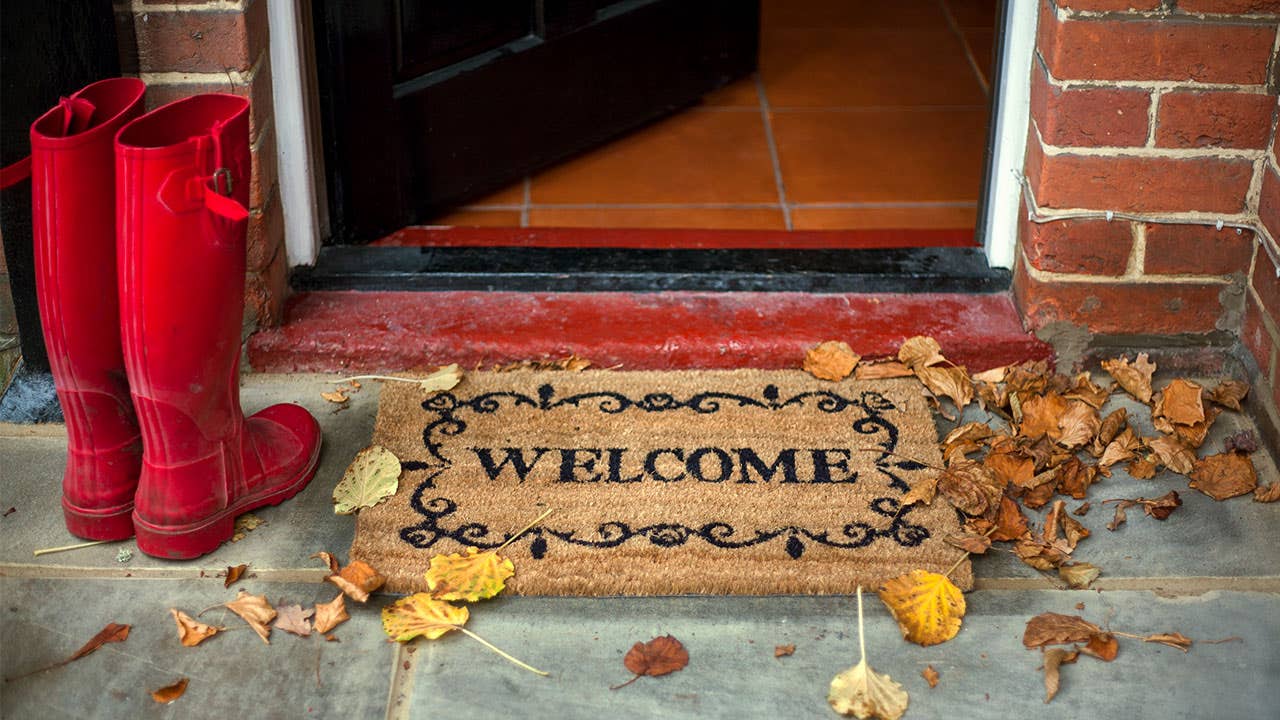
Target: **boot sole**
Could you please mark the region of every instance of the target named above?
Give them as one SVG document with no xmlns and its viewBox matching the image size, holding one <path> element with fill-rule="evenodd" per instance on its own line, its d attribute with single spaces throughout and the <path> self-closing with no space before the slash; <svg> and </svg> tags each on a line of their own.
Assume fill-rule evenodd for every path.
<svg viewBox="0 0 1280 720">
<path fill-rule="evenodd" d="M 132 517 L 138 548 L 149 556 L 167 559 L 192 559 L 208 554 L 233 536 L 236 517 L 259 507 L 278 505 L 293 497 L 308 485 L 317 470 L 321 444 L 317 443 L 316 449 L 304 468 L 282 487 L 276 486 L 261 494 L 246 496 L 216 514 L 192 523 L 181 525 L 156 525 L 139 518 L 135 509 Z"/>
<path fill-rule="evenodd" d="M 135 532 L 133 515 L 134 505 L 131 503 L 113 508 L 93 509 L 77 507 L 63 498 L 62 503 L 65 524 L 69 532 L 74 536 L 88 540 L 104 540 L 109 541 L 124 540 L 133 536 Z"/>
</svg>

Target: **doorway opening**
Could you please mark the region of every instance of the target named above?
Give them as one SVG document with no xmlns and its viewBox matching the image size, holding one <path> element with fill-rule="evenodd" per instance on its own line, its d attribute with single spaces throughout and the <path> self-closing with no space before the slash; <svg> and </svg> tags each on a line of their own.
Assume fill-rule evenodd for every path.
<svg viewBox="0 0 1280 720">
<path fill-rule="evenodd" d="M 905 0 L 893 3 L 858 3 L 839 0 L 607 0 L 345 3 L 317 2 L 315 19 L 330 233 L 316 265 L 294 273 L 295 289 L 455 289 L 604 290 L 685 289 L 833 291 L 912 290 L 992 291 L 1007 288 L 1007 271 L 989 268 L 981 248 L 993 131 L 994 86 L 1004 10 L 1001 0 Z M 750 281 L 723 280 L 731 272 L 752 276 Z M 953 275 L 962 282 L 937 285 L 937 278 Z"/>
</svg>

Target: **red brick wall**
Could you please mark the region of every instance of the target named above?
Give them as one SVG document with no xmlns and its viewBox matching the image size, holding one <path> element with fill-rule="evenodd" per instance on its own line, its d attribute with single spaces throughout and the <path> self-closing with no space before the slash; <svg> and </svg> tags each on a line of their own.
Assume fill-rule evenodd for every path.
<svg viewBox="0 0 1280 720">
<path fill-rule="evenodd" d="M 147 108 L 200 92 L 230 92 L 248 97 L 252 102 L 251 129 L 252 166 L 246 302 L 246 326 L 279 324 L 287 290 L 287 266 L 282 209 L 277 180 L 275 127 L 273 122 L 267 0 L 181 0 L 162 4 L 145 0 L 116 0 L 117 27 L 121 41 L 122 66 L 148 83 Z"/>
<path fill-rule="evenodd" d="M 1262 391 L 1270 390 L 1271 409 L 1280 415 L 1280 271 L 1276 262 L 1280 252 L 1267 252 L 1264 248 L 1255 253 L 1250 271 L 1242 336 L 1243 342 L 1257 361 L 1267 385 Z M 1270 247 L 1274 251 L 1280 238 L 1280 164 L 1277 160 L 1277 135 L 1280 131 L 1280 119 L 1275 119 L 1271 126 L 1268 151 L 1265 158 L 1258 195 L 1258 209 L 1260 230 L 1271 242 Z"/>
<path fill-rule="evenodd" d="M 1025 173 L 1031 197 L 1027 204 L 1041 222 L 1023 221 L 1015 270 L 1015 295 L 1031 328 L 1065 321 L 1104 334 L 1204 334 L 1219 330 L 1239 332 L 1250 319 L 1245 306 L 1265 297 L 1256 268 L 1269 262 L 1251 230 L 1229 227 L 1234 224 L 1256 227 L 1260 213 L 1275 215 L 1280 190 L 1272 164 L 1277 105 L 1276 54 L 1280 0 L 1043 0 L 1031 79 L 1031 117 Z M 1274 359 L 1259 357 L 1266 372 L 1274 372 Z M 1275 323 L 1270 323 L 1268 338 L 1275 345 Z M 1112 210 L 1112 221 L 1095 216 Z"/>
</svg>

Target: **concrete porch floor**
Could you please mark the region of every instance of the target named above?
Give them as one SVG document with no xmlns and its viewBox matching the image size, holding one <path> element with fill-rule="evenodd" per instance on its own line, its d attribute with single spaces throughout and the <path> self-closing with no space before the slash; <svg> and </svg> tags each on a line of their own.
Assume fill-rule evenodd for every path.
<svg viewBox="0 0 1280 720">
<path fill-rule="evenodd" d="M 318 396 L 328 375 L 250 375 L 242 389 L 246 412 L 283 400 L 313 409 L 324 428 L 326 444 L 318 477 L 297 499 L 256 513 L 266 524 L 199 561 L 171 562 L 142 556 L 131 541 L 33 558 L 32 550 L 75 542 L 62 527 L 58 501 L 65 442 L 59 426 L 0 426 L 0 511 L 16 508 L 0 520 L 0 674 L 7 679 L 66 658 L 109 621 L 134 625 L 127 643 L 109 645 L 70 665 L 0 685 L 0 716 L 7 718 L 272 718 L 325 717 L 454 718 L 509 717 L 830 718 L 825 696 L 830 677 L 857 661 L 855 603 L 852 597 L 501 598 L 476 606 L 467 628 L 552 675 L 546 679 L 518 670 L 459 634 L 402 646 L 385 640 L 378 612 L 391 598 L 375 597 L 335 631 L 340 643 L 273 632 L 270 647 L 222 609 L 210 611 L 201 619 L 235 629 L 194 648 L 180 647 L 168 607 L 192 613 L 234 599 L 236 588 L 306 606 L 336 594 L 311 552 L 327 549 L 345 559 L 355 522 L 332 514 L 329 494 L 353 455 L 369 443 L 377 404 L 378 384 L 369 382 L 340 413 Z M 866 597 L 867 648 L 871 664 L 903 685 L 912 697 L 906 718 L 1088 717 L 1247 718 L 1268 717 L 1280 703 L 1280 521 L 1280 505 L 1255 504 L 1248 496 L 1217 503 L 1170 474 L 1139 482 L 1118 471 L 1092 489 L 1093 511 L 1082 521 L 1094 532 L 1075 552 L 1104 571 L 1093 590 L 1066 592 L 1004 552 L 975 559 L 976 583 L 960 635 L 944 645 L 924 648 L 904 642 L 886 609 L 873 595 Z M 1119 658 L 1110 664 L 1086 657 L 1063 669 L 1062 690 L 1044 706 L 1039 654 L 1019 642 L 1027 619 L 1046 610 L 1081 616 L 1132 633 L 1180 632 L 1199 641 L 1237 636 L 1243 641 L 1194 645 L 1188 653 L 1122 638 Z M 670 632 L 684 642 L 692 658 L 686 670 L 612 692 L 607 687 L 629 678 L 621 658 L 634 642 Z M 1113 534 L 1103 527 L 1112 514 L 1100 499 L 1159 495 L 1177 489 L 1185 504 L 1164 523 L 1131 511 L 1129 522 Z M 155 705 L 147 693 L 183 676 L 191 678 L 186 694 L 170 706 Z M 1218 421 L 1205 447 L 1220 447 L 1222 436 L 1252 425 L 1247 417 L 1227 412 Z M 216 573 L 249 562 L 252 577 L 227 590 Z M 1266 448 L 1253 456 L 1262 483 L 1280 476 Z M 942 677 L 930 690 L 919 672 L 930 663 Z M 775 660 L 774 645 L 793 643 L 795 655 Z M 116 562 L 121 548 L 135 551 L 129 563 Z"/>
</svg>

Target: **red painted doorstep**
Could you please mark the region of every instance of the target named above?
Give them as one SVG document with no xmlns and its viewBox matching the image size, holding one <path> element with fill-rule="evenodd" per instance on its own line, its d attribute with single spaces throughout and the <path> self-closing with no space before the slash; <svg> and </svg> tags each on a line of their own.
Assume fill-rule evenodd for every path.
<svg viewBox="0 0 1280 720">
<path fill-rule="evenodd" d="M 453 247 L 457 246 L 666 248 L 699 249 L 720 248 L 863 249 L 926 247 L 969 247 L 977 245 L 973 228 L 943 229 L 876 229 L 817 231 L 738 230 L 714 229 L 539 228 L 410 226 L 370 244 L 383 247 L 414 246 Z"/>
<path fill-rule="evenodd" d="M 1019 316 L 1008 294 L 973 295 L 957 294 L 646 293 L 370 292 L 310 292 L 289 298 L 285 326 L 255 334 L 248 343 L 250 365 L 260 372 L 381 371 L 420 368 L 453 362 L 469 367 L 576 353 L 600 367 L 635 369 L 716 368 L 792 368 L 800 365 L 806 349 L 826 339 L 844 340 L 868 359 L 893 354 L 901 341 L 916 334 L 936 337 L 948 358 L 975 371 L 1019 361 L 1049 357 L 1052 348 L 1023 331 Z"/>
</svg>

